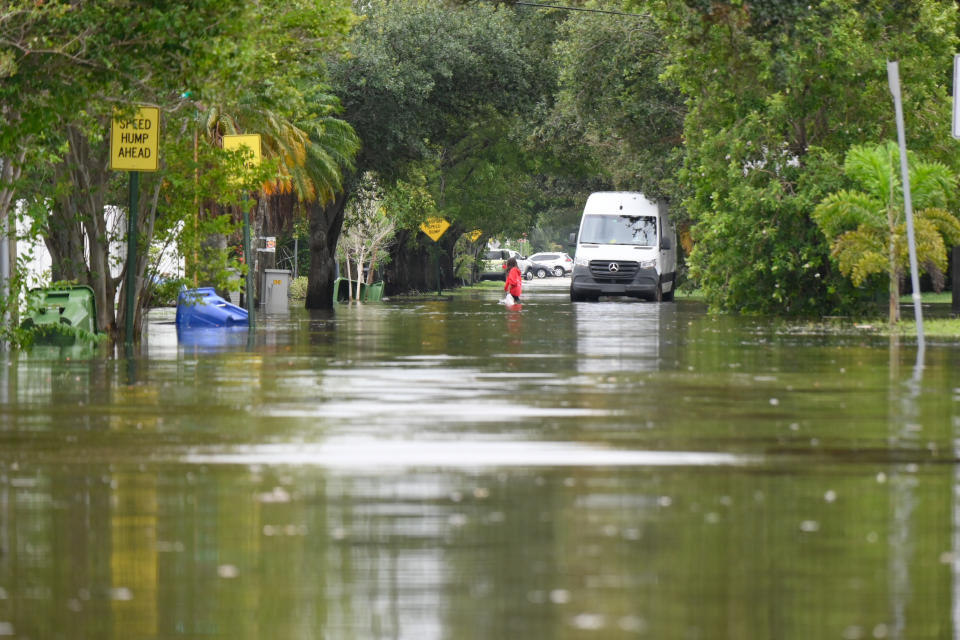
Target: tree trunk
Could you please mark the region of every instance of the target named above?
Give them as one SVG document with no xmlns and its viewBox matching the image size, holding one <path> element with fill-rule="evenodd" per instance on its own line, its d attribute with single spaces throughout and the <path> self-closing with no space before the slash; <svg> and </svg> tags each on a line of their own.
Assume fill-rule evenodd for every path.
<svg viewBox="0 0 960 640">
<path fill-rule="evenodd" d="M 334 201 L 325 206 L 315 203 L 309 205 L 310 248 L 311 256 L 305 305 L 307 309 L 333 309 L 333 288 L 336 270 L 336 263 L 335 253 L 337 244 L 343 225 L 347 192 L 338 195 Z"/>
<path fill-rule="evenodd" d="M 126 294 L 122 290 L 120 312 L 116 312 L 115 303 L 118 286 L 126 281 L 125 273 L 115 277 L 110 272 L 111 259 L 110 240 L 126 237 L 126 227 L 115 230 L 108 228 L 105 210 L 107 188 L 112 175 L 108 161 L 108 144 L 91 145 L 84 132 L 71 125 L 67 130 L 70 146 L 63 162 L 55 166 L 56 178 L 64 187 L 52 206 L 47 222 L 46 246 L 51 253 L 53 280 L 71 280 L 91 286 L 95 295 L 98 330 L 108 334 L 113 341 L 121 340 L 127 312 L 134 314 L 134 339 L 139 335 L 142 322 L 142 282 L 148 260 L 148 249 L 152 239 L 160 186 L 159 180 L 141 176 L 137 234 L 138 258 L 136 264 L 126 264 L 124 268 L 134 270 L 134 309 L 126 310 Z M 88 247 L 89 263 L 84 248 L 85 239 Z"/>
<path fill-rule="evenodd" d="M 104 211 L 106 186 L 109 180 L 108 155 L 107 145 L 91 146 L 84 133 L 75 126 L 67 126 L 69 146 L 63 162 L 55 165 L 55 178 L 63 187 L 52 205 L 47 224 L 46 244 L 52 258 L 52 281 L 68 280 L 91 286 L 95 297 L 98 330 L 109 333 L 112 339 L 117 339 L 115 320 L 114 299 L 115 289 L 109 269 L 109 242 Z M 84 248 L 85 236 L 89 246 L 90 264 L 87 263 Z"/>
<path fill-rule="evenodd" d="M 366 285 L 372 285 L 374 281 L 374 275 L 376 267 L 377 261 L 377 257 L 379 249 L 379 243 L 374 243 L 371 250 L 371 257 L 370 264 L 366 280 Z"/>
<path fill-rule="evenodd" d="M 73 207 L 72 202 L 58 202 L 53 204 L 52 209 L 48 218 L 46 231 L 44 235 L 44 243 L 51 257 L 51 282 L 64 281 L 75 281 L 87 283 L 87 276 L 82 241 L 83 234 L 82 227 L 75 213 L 71 214 Z"/>
<path fill-rule="evenodd" d="M 889 324 L 893 325 L 900 321 L 899 304 L 899 272 L 896 261 L 895 232 L 895 220 L 894 213 L 892 208 L 888 208 L 889 242 L 888 252 L 889 256 L 889 304 L 888 308 L 889 314 Z"/>
<path fill-rule="evenodd" d="M 398 233 L 396 242 L 390 246 L 391 259 L 385 275 L 386 292 L 393 295 L 415 291 L 424 291 L 437 290 L 437 258 L 434 252 L 439 251 L 440 273 L 440 287 L 447 289 L 455 287 L 453 263 L 454 246 L 459 235 L 452 227 L 435 243 L 420 232 L 402 231 Z M 416 234 L 411 239 L 411 232 Z"/>
</svg>

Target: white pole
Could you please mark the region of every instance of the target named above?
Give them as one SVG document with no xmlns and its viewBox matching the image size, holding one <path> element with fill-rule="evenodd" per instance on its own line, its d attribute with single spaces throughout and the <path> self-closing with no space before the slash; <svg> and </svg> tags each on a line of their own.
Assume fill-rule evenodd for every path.
<svg viewBox="0 0 960 640">
<path fill-rule="evenodd" d="M 922 354 L 925 345 L 924 338 L 921 299 L 913 222 L 913 217 L 903 116 L 898 65 L 898 61 L 888 61 L 887 65 L 889 86 L 894 99 L 895 112 L 898 137 L 903 188 L 911 274 L 912 296 L 917 329 L 918 347 Z"/>
</svg>

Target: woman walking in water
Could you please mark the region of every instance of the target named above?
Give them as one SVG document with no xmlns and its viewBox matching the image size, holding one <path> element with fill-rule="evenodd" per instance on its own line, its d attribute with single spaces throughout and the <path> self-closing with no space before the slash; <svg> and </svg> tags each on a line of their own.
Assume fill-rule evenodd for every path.
<svg viewBox="0 0 960 640">
<path fill-rule="evenodd" d="M 506 264 L 507 272 L 504 290 L 512 296 L 515 304 L 520 304 L 520 298 L 522 291 L 522 277 L 515 257 L 510 257 Z"/>
</svg>

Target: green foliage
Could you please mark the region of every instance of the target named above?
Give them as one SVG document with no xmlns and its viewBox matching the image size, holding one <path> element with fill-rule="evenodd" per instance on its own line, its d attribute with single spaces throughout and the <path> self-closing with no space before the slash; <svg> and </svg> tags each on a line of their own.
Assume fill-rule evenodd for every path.
<svg viewBox="0 0 960 640">
<path fill-rule="evenodd" d="M 152 288 L 150 296 L 150 307 L 176 307 L 179 293 L 182 288 L 191 286 L 185 279 L 179 278 L 177 279 L 159 279 Z"/>
<path fill-rule="evenodd" d="M 360 171 L 372 170 L 388 181 L 404 171 L 407 163 L 432 157 L 435 149 L 455 143 L 469 126 L 495 112 L 511 114 L 531 105 L 534 97 L 528 90 L 532 73 L 531 61 L 524 56 L 526 50 L 510 13 L 482 5 L 453 9 L 439 3 L 410 0 L 391 2 L 379 0 L 366 4 L 366 19 L 356 28 L 350 57 L 330 63 L 331 75 L 342 96 L 346 117 L 365 143 L 357 164 Z"/>
<path fill-rule="evenodd" d="M 239 208 L 253 206 L 253 200 L 243 200 L 243 194 L 255 190 L 276 171 L 276 162 L 267 160 L 257 168 L 245 167 L 246 150 L 231 152 L 207 145 L 199 145 L 195 151 L 191 138 L 169 138 L 163 145 L 164 169 L 147 180 L 158 181 L 158 202 L 153 241 L 154 245 L 176 247 L 183 253 L 189 266 L 187 276 L 188 285 L 192 288 L 194 273 L 199 283 L 225 290 L 236 286 L 235 273 L 245 273 L 246 267 L 239 260 L 240 256 L 226 246 L 218 246 L 208 240 L 213 237 L 230 237 L 239 233 L 242 220 Z"/>
<path fill-rule="evenodd" d="M 436 249 L 431 244 L 417 252 L 410 249 L 424 237 L 415 230 L 429 217 L 442 216 L 455 226 L 448 234 L 480 228 L 486 236 L 517 235 L 527 231 L 541 213 L 555 207 L 557 192 L 567 205 L 575 199 L 552 176 L 582 170 L 584 165 L 560 160 L 536 133 L 538 121 L 548 112 L 557 72 L 550 53 L 558 18 L 541 12 L 515 11 L 479 3 L 450 4 L 405 0 L 398 2 L 373 2 L 365 5 L 366 18 L 356 31 L 349 58 L 330 63 L 333 83 L 343 97 L 344 115 L 362 138 L 364 147 L 357 161 L 358 171 L 373 171 L 385 189 L 384 207 L 408 241 L 393 246 L 394 263 Z M 397 271 L 410 274 L 417 269 L 412 265 Z"/>
<path fill-rule="evenodd" d="M 308 280 L 306 276 L 300 276 L 291 280 L 288 293 L 290 298 L 296 300 L 304 300 L 307 294 Z"/>
<path fill-rule="evenodd" d="M 899 280 L 909 264 L 909 257 L 900 170 L 899 149 L 895 143 L 889 142 L 883 145 L 856 145 L 848 151 L 844 165 L 845 174 L 860 190 L 839 190 L 825 197 L 813 212 L 813 217 L 823 234 L 831 243 L 832 255 L 842 273 L 858 288 L 873 274 L 887 274 L 889 281 L 891 322 L 895 322 Z M 914 226 L 918 266 L 923 270 L 945 271 L 947 267 L 947 247 L 960 242 L 960 221 L 942 207 L 953 194 L 956 180 L 944 164 L 920 161 L 914 154 L 908 154 L 912 202 L 914 206 Z"/>
<path fill-rule="evenodd" d="M 397 179 L 384 194 L 382 202 L 383 208 L 387 215 L 396 225 L 400 229 L 415 230 L 429 218 L 437 216 L 438 212 L 434 199 L 428 188 L 426 175 L 422 172 L 410 171 L 409 176 L 410 182 Z"/>
<path fill-rule="evenodd" d="M 356 20 L 347 0 L 268 0 L 252 3 L 229 0 L 198 0 L 152 3 L 127 10 L 108 0 L 77 3 L 62 2 L 18 3 L 0 8 L 0 121 L 0 159 L 24 169 L 24 179 L 0 183 L 0 214 L 8 203 L 24 197 L 34 202 L 41 218 L 35 228 L 56 245 L 54 270 L 104 280 L 110 276 L 93 249 L 88 264 L 83 264 L 84 236 L 106 244 L 109 240 L 99 218 L 105 205 L 123 206 L 126 198 L 122 175 L 105 172 L 106 130 L 114 108 L 125 110 L 141 102 L 161 107 L 161 170 L 141 177 L 141 248 L 154 240 L 184 242 L 183 253 L 207 261 L 204 269 L 218 285 L 237 263 L 227 250 L 214 248 L 203 233 L 231 233 L 240 192 L 259 191 L 264 182 L 285 178 L 287 185 L 310 198 L 329 200 L 342 183 L 341 173 L 357 150 L 357 140 L 348 125 L 335 117 L 339 105 L 325 85 L 324 54 L 342 50 L 346 33 Z M 247 172 L 239 184 L 226 179 L 243 163 L 238 154 L 219 153 L 220 137 L 229 127 L 264 136 L 266 163 L 257 171 Z M 193 162 L 192 131 L 203 128 L 201 113 L 206 122 L 216 122 L 215 134 L 198 147 L 199 162 Z M 113 292 L 113 284 L 94 287 L 99 295 Z M 123 260 L 103 249 L 106 264 Z M 147 265 L 127 265 L 142 276 Z M 99 301 L 112 320 L 114 307 Z M 229 126 L 217 114 L 234 114 Z M 50 177 L 51 164 L 65 180 Z M 196 210 L 206 210 L 194 224 Z M 53 201 L 56 215 L 47 216 Z"/>
<path fill-rule="evenodd" d="M 104 333 L 93 333 L 84 329 L 64 324 L 44 324 L 42 325 L 33 325 L 27 328 L 21 327 L 15 330 L 16 338 L 15 345 L 28 349 L 35 345 L 51 345 L 56 346 L 87 345 L 94 346 L 106 342 L 110 337 Z"/>
<path fill-rule="evenodd" d="M 462 234 L 457 240 L 454 246 L 454 256 L 453 261 L 454 277 L 464 284 L 469 284 L 473 282 L 476 271 L 477 263 L 477 252 L 481 250 L 477 243 L 470 238 L 468 234 Z"/>
<path fill-rule="evenodd" d="M 659 199 L 675 192 L 674 177 L 678 167 L 683 118 L 685 109 L 680 93 L 660 80 L 669 61 L 664 35 L 652 17 L 625 18 L 621 16 L 580 14 L 568 18 L 561 27 L 554 49 L 559 75 L 559 86 L 551 125 L 556 141 L 565 140 L 565 146 L 584 152 L 616 188 L 641 191 Z"/>
<path fill-rule="evenodd" d="M 662 77 L 681 90 L 689 106 L 684 125 L 685 154 L 678 180 L 685 208 L 694 224 L 690 272 L 713 308 L 761 313 L 823 314 L 857 309 L 871 296 L 856 292 L 830 262 L 828 245 L 810 215 L 827 194 L 845 187 L 833 157 L 855 144 L 889 136 L 894 129 L 892 101 L 887 85 L 886 60 L 899 59 L 911 146 L 937 158 L 951 157 L 940 130 L 949 117 L 949 103 L 940 69 L 955 47 L 956 8 L 934 0 L 895 4 L 837 0 L 810 5 L 804 3 L 678 2 L 655 0 L 643 4 L 652 10 L 670 45 L 670 62 Z M 843 215 L 852 218 L 860 215 L 852 202 Z"/>
</svg>

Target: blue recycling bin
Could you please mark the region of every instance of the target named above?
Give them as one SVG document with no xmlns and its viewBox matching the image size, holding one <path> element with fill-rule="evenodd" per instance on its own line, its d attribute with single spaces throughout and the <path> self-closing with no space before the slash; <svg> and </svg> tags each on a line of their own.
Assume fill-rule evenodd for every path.
<svg viewBox="0 0 960 640">
<path fill-rule="evenodd" d="M 176 315 L 176 325 L 178 329 L 185 328 L 201 328 L 243 326 L 249 325 L 248 311 L 243 308 L 229 302 L 217 294 L 213 287 L 204 287 L 195 289 L 183 290 L 179 293 Z"/>
</svg>

